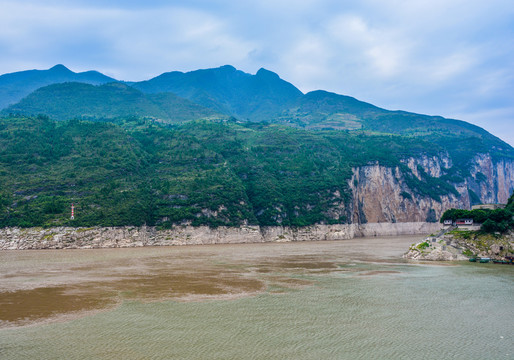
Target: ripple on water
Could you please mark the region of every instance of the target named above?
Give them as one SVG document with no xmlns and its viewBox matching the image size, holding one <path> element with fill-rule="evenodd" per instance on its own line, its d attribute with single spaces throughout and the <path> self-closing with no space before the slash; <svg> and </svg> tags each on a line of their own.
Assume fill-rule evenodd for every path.
<svg viewBox="0 0 514 360">
<path fill-rule="evenodd" d="M 408 263 L 358 261 L 347 258 L 348 248 L 342 244 L 299 244 L 304 254 L 294 247 L 295 254 L 291 255 L 288 247 L 230 247 L 231 256 L 215 247 L 200 250 L 168 250 L 159 255 L 145 248 L 145 257 L 133 251 L 116 255 L 121 261 L 104 260 L 89 263 L 83 257 L 72 277 L 54 275 L 49 282 L 47 273 L 40 283 L 53 285 L 31 288 L 32 279 L 19 278 L 24 287 L 1 293 L 0 300 L 3 304 L 22 303 L 37 314 L 39 305 L 46 309 L 38 313 L 52 319 L 52 303 L 72 313 L 81 311 L 88 306 L 93 309 L 120 304 L 112 310 L 70 321 L 37 326 L 13 328 L 0 330 L 0 358 L 13 359 L 39 358 L 152 359 L 186 358 L 201 359 L 367 359 L 371 358 L 402 359 L 491 358 L 508 360 L 514 352 L 512 298 L 514 292 L 512 267 L 449 266 L 413 265 Z M 30 314 L 5 312 L 4 319 L 32 319 Z M 42 267 L 67 270 L 63 265 L 43 262 Z M 0 280 L 7 287 L 12 279 Z M 233 299 L 229 302 L 211 299 Z M 37 266 L 31 276 L 37 276 Z"/>
</svg>

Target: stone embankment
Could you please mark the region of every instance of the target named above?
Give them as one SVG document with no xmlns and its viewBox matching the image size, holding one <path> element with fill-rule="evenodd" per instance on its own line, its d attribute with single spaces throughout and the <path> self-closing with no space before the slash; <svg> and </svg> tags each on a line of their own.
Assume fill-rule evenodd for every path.
<svg viewBox="0 0 514 360">
<path fill-rule="evenodd" d="M 506 256 L 511 256 L 514 251 L 514 233 L 501 236 L 482 234 L 472 229 L 457 231 L 453 228 L 441 231 L 438 235 L 430 236 L 417 244 L 413 244 L 403 256 L 404 258 L 416 260 L 442 261 L 463 260 L 467 260 L 471 257 L 487 257 L 496 260 L 506 260 Z"/>
<path fill-rule="evenodd" d="M 246 226 L 238 227 L 224 227 L 212 228 L 206 227 L 178 226 L 168 230 L 158 230 L 154 227 L 110 227 L 76 228 L 67 227 L 51 228 L 6 228 L 0 229 L 0 250 L 40 249 L 69 249 L 112 248 L 154 246 L 222 244 L 276 242 L 310 241 L 333 240 L 344 240 L 356 237 L 371 236 L 416 235 L 436 232 L 441 228 L 439 223 L 419 223 L 379 223 L 328 225 L 317 225 L 299 228 Z"/>
</svg>

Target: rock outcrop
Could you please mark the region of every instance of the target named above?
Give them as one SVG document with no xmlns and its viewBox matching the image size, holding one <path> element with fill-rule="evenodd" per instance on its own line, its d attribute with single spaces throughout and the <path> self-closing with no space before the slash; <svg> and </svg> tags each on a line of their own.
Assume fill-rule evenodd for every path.
<svg viewBox="0 0 514 360">
<path fill-rule="evenodd" d="M 467 230 L 463 231 L 456 231 L 450 232 L 442 231 L 436 236 L 429 236 L 417 244 L 413 244 L 403 256 L 405 259 L 439 261 L 462 260 L 468 260 L 469 256 L 474 257 L 484 257 L 491 258 L 495 260 L 506 260 L 506 256 L 511 256 L 514 250 L 514 232 L 501 236 L 486 234 L 482 234 L 476 231 Z"/>
<path fill-rule="evenodd" d="M 5 250 L 41 249 L 113 248 L 177 245 L 227 244 L 244 243 L 277 242 L 343 240 L 364 236 L 424 234 L 436 231 L 440 228 L 440 224 L 423 223 L 383 224 L 376 224 L 370 223 L 361 225 L 348 224 L 338 225 L 319 225 L 299 228 L 281 227 L 264 227 L 254 226 L 209 228 L 205 226 L 198 227 L 186 226 L 177 226 L 169 230 L 158 230 L 154 227 L 115 227 L 75 228 L 65 227 L 44 229 L 40 228 L 8 228 L 0 229 L 0 249 Z"/>
<path fill-rule="evenodd" d="M 436 237 L 428 237 L 423 241 L 413 245 L 409 248 L 408 252 L 403 255 L 404 258 L 416 260 L 439 261 L 468 260 L 468 258 L 462 254 L 463 249 Z"/>
</svg>

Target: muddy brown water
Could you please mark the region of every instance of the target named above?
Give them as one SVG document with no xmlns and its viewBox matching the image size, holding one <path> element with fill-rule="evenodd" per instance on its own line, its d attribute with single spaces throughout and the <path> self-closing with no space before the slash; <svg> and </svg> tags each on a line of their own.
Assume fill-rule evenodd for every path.
<svg viewBox="0 0 514 360">
<path fill-rule="evenodd" d="M 4 326 L 23 325 L 59 317 L 64 314 L 74 314 L 78 316 L 83 312 L 112 308 L 126 300 L 135 300 L 144 302 L 170 300 L 189 301 L 207 299 L 225 299 L 253 295 L 263 292 L 268 288 L 293 288 L 310 284 L 309 280 L 293 278 L 294 276 L 339 271 L 337 263 L 353 253 L 356 258 L 365 259 L 371 255 L 380 260 L 390 252 L 403 251 L 406 238 L 392 239 L 389 245 L 367 239 L 368 244 L 363 247 L 362 240 L 352 240 L 337 242 L 255 244 L 114 249 L 0 251 L 0 324 Z M 366 248 L 377 249 L 380 253 L 361 251 Z"/>
<path fill-rule="evenodd" d="M 0 251 L 0 359 L 7 359 L 147 359 L 314 359 L 367 359 L 371 358 L 404 359 L 477 358 L 512 359 L 514 354 L 513 267 L 490 264 L 452 263 L 420 263 L 404 261 L 401 256 L 420 236 L 365 238 L 334 242 L 282 243 L 117 249 L 15 251 Z"/>
</svg>

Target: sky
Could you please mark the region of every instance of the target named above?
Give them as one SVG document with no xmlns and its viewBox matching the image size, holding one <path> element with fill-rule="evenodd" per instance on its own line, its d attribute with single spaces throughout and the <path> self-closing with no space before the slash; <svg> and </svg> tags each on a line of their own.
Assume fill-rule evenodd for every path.
<svg viewBox="0 0 514 360">
<path fill-rule="evenodd" d="M 145 80 L 169 71 L 189 71 L 229 64 L 243 71 L 254 74 L 262 67 L 272 71 L 304 92 L 321 89 L 350 96 L 390 110 L 403 110 L 464 120 L 480 126 L 514 146 L 514 5 L 511 0 L 193 0 L 186 1 L 136 0 L 0 0 L 0 74 L 30 69 L 47 69 L 57 64 L 63 64 L 74 71 L 96 70 L 120 80 Z"/>
</svg>

